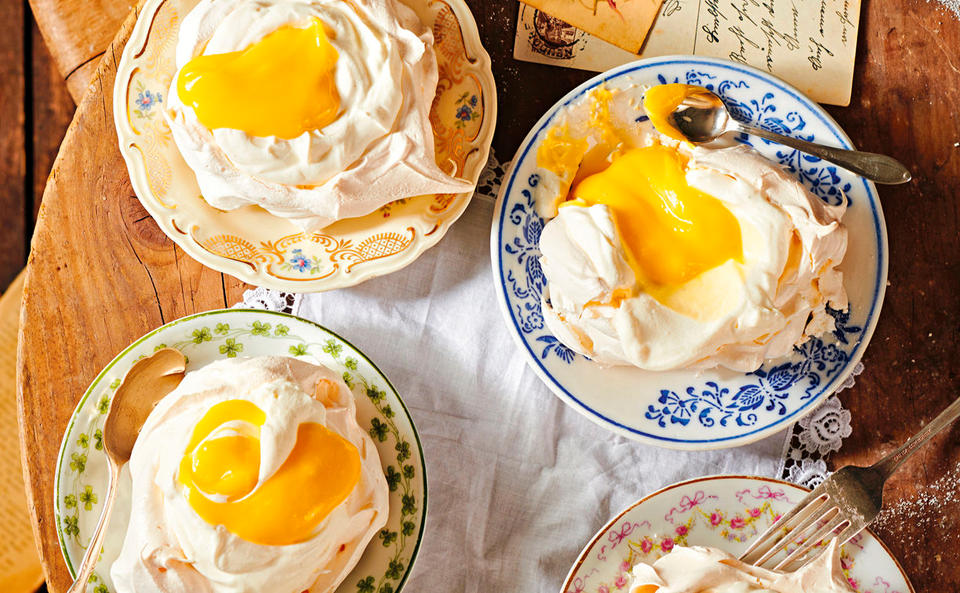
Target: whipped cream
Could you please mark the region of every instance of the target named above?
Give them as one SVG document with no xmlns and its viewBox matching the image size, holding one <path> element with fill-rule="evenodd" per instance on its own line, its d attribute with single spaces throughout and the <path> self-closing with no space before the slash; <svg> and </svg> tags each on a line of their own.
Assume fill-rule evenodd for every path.
<svg viewBox="0 0 960 593">
<path fill-rule="evenodd" d="M 358 561 L 369 541 L 388 519 L 388 489 L 374 442 L 357 423 L 353 394 L 333 370 L 283 356 L 221 360 L 187 374 L 179 386 L 159 403 L 147 419 L 135 445 L 129 465 L 133 486 L 130 519 L 120 556 L 112 565 L 111 574 L 117 593 L 300 593 L 326 593 L 334 590 Z M 275 473 L 294 448 L 300 423 L 318 423 L 339 434 L 359 449 L 361 465 L 360 480 L 346 499 L 323 519 L 310 539 L 290 545 L 268 546 L 245 541 L 222 526 L 209 525 L 190 506 L 176 475 L 195 425 L 214 404 L 237 399 L 252 402 L 267 415 L 260 433 L 261 458 L 258 486 Z M 319 381 L 326 381 L 325 402 L 311 396 Z"/>
<path fill-rule="evenodd" d="M 849 593 L 853 591 L 841 569 L 838 549 L 835 539 L 828 549 L 816 559 L 796 572 L 782 573 L 755 567 L 741 562 L 731 555 L 719 549 L 706 547 L 676 547 L 651 565 L 639 564 L 632 569 L 630 593 L 765 593 Z"/>
<path fill-rule="evenodd" d="M 542 180 L 536 191 L 538 210 L 549 219 L 540 235 L 541 265 L 548 284 L 541 301 L 545 324 L 563 344 L 604 365 L 631 365 L 654 371 L 722 366 L 741 371 L 755 371 L 765 360 L 787 355 L 796 344 L 835 328 L 826 306 L 845 311 L 848 301 L 837 266 L 845 255 L 848 233 L 840 221 L 846 207 L 825 205 L 785 171 L 744 144 L 723 148 L 690 147 L 632 123 L 638 113 L 626 92 L 612 97 L 607 126 L 588 121 L 589 101 L 571 105 L 563 124 L 568 135 L 578 134 L 592 146 L 601 144 L 618 127 L 618 145 L 629 148 L 660 144 L 673 147 L 689 159 L 685 176 L 689 185 L 721 201 L 741 225 L 743 261 L 730 260 L 693 278 L 666 295 L 650 295 L 637 281 L 610 209 L 604 204 L 556 206 L 567 194 L 576 171 L 539 169 Z"/>
<path fill-rule="evenodd" d="M 181 22 L 176 50 L 176 74 L 169 90 L 165 114 L 178 149 L 196 176 L 203 198 L 217 208 L 230 210 L 254 204 L 312 231 L 344 218 L 362 216 L 393 200 L 420 195 L 472 191 L 474 184 L 445 174 L 435 163 L 434 141 L 429 113 L 439 79 L 432 32 L 425 28 L 411 9 L 394 0 L 201 0 Z M 281 27 L 302 25 L 318 17 L 329 30 L 329 40 L 338 53 L 335 82 L 340 99 L 340 116 L 327 126 L 290 139 L 251 136 L 240 130 L 221 128 L 209 130 L 199 122 L 193 108 L 184 104 L 177 93 L 177 76 L 186 63 L 195 56 L 241 51 Z"/>
</svg>

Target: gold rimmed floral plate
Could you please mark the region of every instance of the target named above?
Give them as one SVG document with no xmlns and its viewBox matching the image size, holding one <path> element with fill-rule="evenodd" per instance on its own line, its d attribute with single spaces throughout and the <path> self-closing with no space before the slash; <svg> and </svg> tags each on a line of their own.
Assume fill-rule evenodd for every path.
<svg viewBox="0 0 960 593">
<path fill-rule="evenodd" d="M 194 175 L 179 153 L 161 111 L 175 70 L 175 49 L 180 20 L 197 4 L 197 0 L 146 0 L 119 63 L 114 92 L 114 115 L 121 150 L 137 197 L 167 235 L 195 259 L 216 270 L 260 286 L 296 292 L 313 292 L 351 286 L 367 279 L 401 269 L 438 242 L 466 208 L 473 193 L 429 195 L 394 201 L 366 216 L 342 220 L 318 232 L 306 233 L 290 222 L 253 206 L 222 212 L 203 201 Z M 441 167 L 476 182 L 487 160 L 496 120 L 496 92 L 488 56 L 481 43 L 474 18 L 464 0 L 400 0 L 412 8 L 434 34 L 439 73 L 437 92 L 430 115 L 435 140 L 436 160 Z"/>
<path fill-rule="evenodd" d="M 54 511 L 60 545 L 67 567 L 73 577 L 96 525 L 109 481 L 109 471 L 102 441 L 102 429 L 112 395 L 131 366 L 140 359 L 164 347 L 176 348 L 186 354 L 188 372 L 222 358 L 270 355 L 284 355 L 320 363 L 341 373 L 356 398 L 358 423 L 373 437 L 389 487 L 389 518 L 386 526 L 371 540 L 356 567 L 337 590 L 341 593 L 399 593 L 410 573 L 424 533 L 427 498 L 425 467 L 419 437 L 407 409 L 389 380 L 361 351 L 339 336 L 314 323 L 284 313 L 246 309 L 228 309 L 197 314 L 168 323 L 132 343 L 102 370 L 81 398 L 63 438 L 56 467 Z M 116 503 L 101 555 L 87 593 L 113 593 L 110 568 L 120 552 L 129 517 L 131 487 L 129 470 L 123 469 Z"/>
<path fill-rule="evenodd" d="M 613 593 L 629 590 L 631 568 L 639 563 L 651 563 L 677 546 L 712 546 L 737 555 L 746 549 L 750 540 L 763 531 L 783 513 L 793 507 L 808 491 L 791 483 L 763 477 L 733 476 L 715 476 L 694 479 L 668 486 L 638 501 L 612 519 L 593 537 L 580 554 L 562 585 L 561 593 Z M 865 530 L 841 547 L 840 566 L 852 590 L 858 593 L 915 593 L 906 575 L 887 547 L 869 531 Z"/>
</svg>

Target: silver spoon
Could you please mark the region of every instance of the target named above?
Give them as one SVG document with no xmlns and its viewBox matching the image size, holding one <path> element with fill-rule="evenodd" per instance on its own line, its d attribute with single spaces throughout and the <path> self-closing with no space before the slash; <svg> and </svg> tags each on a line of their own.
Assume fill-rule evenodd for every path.
<svg viewBox="0 0 960 593">
<path fill-rule="evenodd" d="M 855 151 L 826 146 L 789 137 L 739 122 L 731 117 L 720 97 L 704 88 L 685 99 L 668 117 L 668 121 L 688 140 L 695 144 L 710 142 L 729 132 L 739 132 L 753 135 L 782 144 L 831 162 L 873 181 L 883 184 L 902 184 L 911 180 L 911 175 L 904 165 L 889 156 L 874 153 Z"/>
<path fill-rule="evenodd" d="M 85 593 L 91 575 L 99 557 L 106 530 L 118 489 L 120 469 L 129 459 L 143 423 L 158 401 L 171 392 L 182 380 L 185 370 L 185 359 L 183 353 L 166 347 L 139 361 L 132 366 L 115 392 L 103 428 L 103 443 L 108 462 L 110 473 L 108 490 L 98 523 L 81 562 L 74 583 L 66 593 Z"/>
</svg>

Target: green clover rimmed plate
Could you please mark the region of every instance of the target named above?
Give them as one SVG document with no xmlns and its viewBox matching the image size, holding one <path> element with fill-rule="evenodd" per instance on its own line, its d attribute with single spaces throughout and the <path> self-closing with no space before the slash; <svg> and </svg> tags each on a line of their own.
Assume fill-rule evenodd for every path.
<svg viewBox="0 0 960 593">
<path fill-rule="evenodd" d="M 337 591 L 355 593 L 399 593 L 411 570 L 424 532 L 427 498 L 425 466 L 419 437 L 408 411 L 390 382 L 371 360 L 346 340 L 317 324 L 283 313 L 250 309 L 229 309 L 196 314 L 169 323 L 136 340 L 108 364 L 87 389 L 73 414 L 61 444 L 57 462 L 54 508 L 60 546 L 70 574 L 74 575 L 97 522 L 109 480 L 107 461 L 102 445 L 102 428 L 113 392 L 134 362 L 164 347 L 176 348 L 186 355 L 188 372 L 216 360 L 241 356 L 284 355 L 314 361 L 340 372 L 356 397 L 358 423 L 369 431 L 377 447 L 390 490 L 388 523 L 370 543 L 359 562 Z M 120 489 L 100 560 L 88 590 L 93 593 L 112 593 L 114 589 L 108 570 L 120 552 L 129 516 L 131 482 L 126 467 L 121 474 Z"/>
</svg>

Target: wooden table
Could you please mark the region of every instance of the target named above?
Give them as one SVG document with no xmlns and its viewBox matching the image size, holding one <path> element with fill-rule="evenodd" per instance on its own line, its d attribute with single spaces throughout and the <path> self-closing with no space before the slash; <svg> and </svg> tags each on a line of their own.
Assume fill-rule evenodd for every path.
<svg viewBox="0 0 960 593">
<path fill-rule="evenodd" d="M 916 181 L 906 186 L 880 188 L 891 239 L 890 283 L 879 325 L 863 360 L 867 371 L 840 397 L 853 414 L 854 433 L 832 460 L 834 465 L 869 462 L 898 444 L 957 396 L 960 355 L 960 200 L 955 193 L 960 181 L 960 20 L 923 0 L 864 0 L 858 62 L 851 107 L 829 109 L 860 148 L 889 153 L 910 166 Z M 62 591 L 71 583 L 58 548 L 52 506 L 54 467 L 59 441 L 75 403 L 98 370 L 131 341 L 156 326 L 189 313 L 230 305 L 240 299 L 243 284 L 196 264 L 161 233 L 134 196 L 114 140 L 110 94 L 115 64 L 132 21 L 127 19 L 117 40 L 107 49 L 67 136 L 45 192 L 30 259 L 23 309 L 19 367 L 23 441 L 33 516 L 51 591 Z M 898 513 L 886 515 L 876 531 L 904 564 L 918 591 L 960 591 L 960 497 L 945 495 L 957 482 L 928 488 L 943 474 L 960 468 L 960 428 L 936 440 L 898 474 L 887 490 L 888 501 L 898 501 Z M 511 57 L 517 7 L 514 1 L 470 1 L 491 57 L 500 95 L 500 118 L 493 146 L 501 159 L 509 159 L 525 133 L 548 105 L 591 74 L 517 62 Z M 107 10 L 104 2 L 94 2 L 85 18 L 98 24 L 95 33 L 120 27 L 117 10 Z M 78 42 L 73 61 L 61 66 L 87 68 L 104 46 Z M 82 26 L 59 29 L 84 32 Z"/>
</svg>

